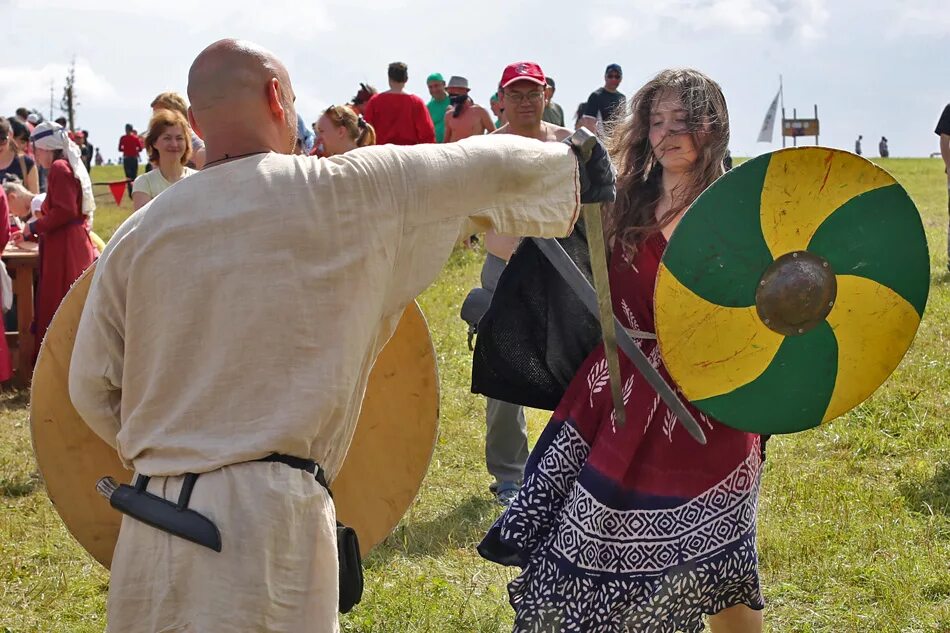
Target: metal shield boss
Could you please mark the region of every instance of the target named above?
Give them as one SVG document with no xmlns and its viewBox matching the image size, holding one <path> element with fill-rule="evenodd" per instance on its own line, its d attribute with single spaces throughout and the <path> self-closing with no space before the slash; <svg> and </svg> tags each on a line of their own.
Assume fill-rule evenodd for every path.
<svg viewBox="0 0 950 633">
<path fill-rule="evenodd" d="M 682 393 L 699 409 L 735 429 L 766 434 L 789 433 L 811 428 L 841 416 L 868 398 L 896 368 L 913 341 L 923 314 L 929 290 L 929 258 L 923 225 L 912 199 L 890 174 L 867 160 L 845 151 L 816 147 L 784 149 L 760 156 L 725 174 L 698 197 L 677 225 L 661 262 L 655 292 L 656 328 L 664 364 Z"/>
<path fill-rule="evenodd" d="M 343 466 L 332 484 L 338 520 L 356 529 L 364 555 L 390 534 L 415 498 L 430 461 L 437 433 L 439 393 L 436 361 L 426 321 L 416 303 L 407 307 L 395 332 L 379 356 L 370 375 L 357 427 Z M 121 463 L 116 452 L 83 422 L 68 397 L 68 370 L 79 321 L 93 275 L 94 265 L 76 282 L 60 306 L 42 344 L 34 374 L 31 404 L 31 424 L 34 450 L 49 496 L 69 531 L 94 558 L 109 568 L 118 535 L 122 515 L 96 492 L 96 482 L 105 475 L 127 484 L 133 475 Z"/>
</svg>

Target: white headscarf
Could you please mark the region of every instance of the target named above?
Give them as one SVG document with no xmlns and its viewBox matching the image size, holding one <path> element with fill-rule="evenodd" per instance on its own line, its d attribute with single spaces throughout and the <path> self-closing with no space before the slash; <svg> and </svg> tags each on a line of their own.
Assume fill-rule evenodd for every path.
<svg viewBox="0 0 950 633">
<path fill-rule="evenodd" d="M 79 180 L 82 192 L 82 214 L 89 216 L 89 222 L 91 226 L 93 212 L 96 207 L 95 200 L 93 195 L 91 179 L 81 159 L 81 154 L 79 148 L 68 136 L 65 130 L 58 124 L 46 121 L 36 126 L 31 136 L 31 140 L 37 148 L 51 151 L 62 150 L 72 169 L 75 177 Z"/>
</svg>

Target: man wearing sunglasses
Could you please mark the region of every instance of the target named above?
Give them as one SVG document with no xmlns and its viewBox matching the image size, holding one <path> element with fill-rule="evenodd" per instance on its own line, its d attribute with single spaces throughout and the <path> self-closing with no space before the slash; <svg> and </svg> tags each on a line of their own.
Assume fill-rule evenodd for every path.
<svg viewBox="0 0 950 633">
<path fill-rule="evenodd" d="M 495 127 L 487 110 L 481 106 L 473 102 L 469 95 L 470 91 L 468 80 L 460 76 L 451 76 L 446 89 L 449 96 L 450 105 L 444 117 L 445 143 L 454 142 L 467 138 L 492 133 Z"/>
<path fill-rule="evenodd" d="M 625 111 L 625 97 L 618 89 L 622 79 L 622 70 L 619 64 L 609 64 L 605 72 L 605 85 L 593 92 L 587 100 L 581 125 L 602 136 L 605 126 L 617 117 L 622 117 Z"/>
</svg>

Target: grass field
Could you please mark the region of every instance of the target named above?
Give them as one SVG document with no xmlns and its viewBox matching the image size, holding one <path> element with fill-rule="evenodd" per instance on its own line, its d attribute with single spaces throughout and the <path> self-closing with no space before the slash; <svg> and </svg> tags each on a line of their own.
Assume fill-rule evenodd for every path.
<svg viewBox="0 0 950 633">
<path fill-rule="evenodd" d="M 927 311 L 914 346 L 896 373 L 868 402 L 825 428 L 771 440 L 759 517 L 759 544 L 768 631 L 805 633 L 950 632 L 950 344 L 950 278 L 946 271 L 947 193 L 939 159 L 892 159 L 878 161 L 904 184 L 922 211 L 931 251 L 931 292 Z M 510 630 L 511 612 L 504 587 L 514 572 L 482 561 L 473 548 L 499 512 L 488 494 L 483 450 L 484 400 L 469 393 L 469 362 L 464 326 L 457 316 L 461 300 L 477 280 L 482 253 L 457 250 L 437 282 L 419 300 L 427 316 L 438 357 L 441 379 L 441 428 L 432 464 L 419 496 L 395 533 L 366 560 L 367 590 L 362 604 L 341 620 L 344 632 L 493 632 Z M 0 400 L 0 632 L 102 631 L 108 574 L 72 540 L 47 499 L 33 459 L 29 433 L 27 392 L 7 392 Z M 119 209 L 106 194 L 96 215 L 97 230 L 106 240 L 130 209 L 127 198 Z M 93 181 L 121 178 L 121 168 L 95 170 Z M 530 413 L 532 440 L 547 420 L 543 412 Z"/>
</svg>

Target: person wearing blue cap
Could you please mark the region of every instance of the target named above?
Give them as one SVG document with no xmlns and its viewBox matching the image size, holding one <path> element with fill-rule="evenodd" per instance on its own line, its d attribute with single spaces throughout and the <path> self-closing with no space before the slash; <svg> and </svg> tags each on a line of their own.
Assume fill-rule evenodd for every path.
<svg viewBox="0 0 950 633">
<path fill-rule="evenodd" d="M 622 79 L 622 70 L 620 65 L 614 63 L 607 66 L 605 73 L 605 85 L 591 93 L 587 101 L 581 123 L 585 127 L 598 134 L 603 134 L 605 128 L 614 118 L 622 117 L 625 110 L 625 96 L 618 89 Z"/>
</svg>

